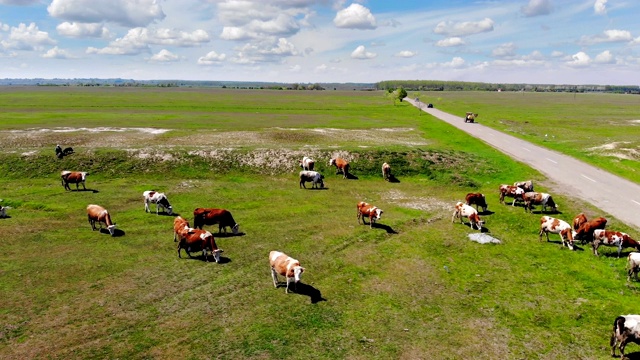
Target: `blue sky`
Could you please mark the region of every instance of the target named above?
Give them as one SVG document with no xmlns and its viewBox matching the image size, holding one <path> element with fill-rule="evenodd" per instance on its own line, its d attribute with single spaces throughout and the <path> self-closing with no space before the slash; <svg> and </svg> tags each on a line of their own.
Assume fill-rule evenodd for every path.
<svg viewBox="0 0 640 360">
<path fill-rule="evenodd" d="M 322 0 L 0 0 L 0 78 L 105 78 L 264 81 L 309 83 L 320 82 L 373 82 L 398 79 L 475 81 L 498 83 L 534 83 L 640 85 L 640 0 L 488 0 L 414 1 L 364 0 L 360 1 Z"/>
</svg>

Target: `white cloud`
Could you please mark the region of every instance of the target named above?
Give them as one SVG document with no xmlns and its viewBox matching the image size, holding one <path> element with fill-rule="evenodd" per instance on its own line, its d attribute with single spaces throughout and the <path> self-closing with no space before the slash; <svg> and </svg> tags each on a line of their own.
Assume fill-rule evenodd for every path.
<svg viewBox="0 0 640 360">
<path fill-rule="evenodd" d="M 356 59 L 372 59 L 376 57 L 377 55 L 376 53 L 368 52 L 363 45 L 359 45 L 351 54 L 351 58 Z"/>
<path fill-rule="evenodd" d="M 157 45 L 187 47 L 194 47 L 209 42 L 209 35 L 203 30 L 196 30 L 191 33 L 169 29 L 150 29 L 138 27 L 129 30 L 126 35 L 113 41 L 107 46 L 101 49 L 90 47 L 87 53 L 119 55 L 133 55 L 150 51 L 149 45 Z"/>
<path fill-rule="evenodd" d="M 43 58 L 62 59 L 70 59 L 74 57 L 67 51 L 62 49 L 60 49 L 56 46 L 52 48 L 42 55 Z"/>
<path fill-rule="evenodd" d="M 522 13 L 527 17 L 531 17 L 550 14 L 552 10 L 552 6 L 550 0 L 529 0 L 529 3 L 521 8 Z"/>
<path fill-rule="evenodd" d="M 581 51 L 571 56 L 571 60 L 566 63 L 568 66 L 577 68 L 588 67 L 591 63 L 591 58 L 585 53 Z"/>
<path fill-rule="evenodd" d="M 219 54 L 214 51 L 210 51 L 210 52 L 206 54 L 206 55 L 199 58 L 197 62 L 198 65 L 215 65 L 219 64 L 225 60 L 226 58 L 226 54 Z"/>
<path fill-rule="evenodd" d="M 437 41 L 434 46 L 443 47 L 452 47 L 465 45 L 465 42 L 462 38 L 458 37 L 452 37 Z"/>
<path fill-rule="evenodd" d="M 50 38 L 47 32 L 42 31 L 41 32 L 34 22 L 27 26 L 23 22 L 17 27 L 11 27 L 9 36 L 7 40 L 0 41 L 0 44 L 7 49 L 22 50 L 38 50 L 42 49 L 44 45 L 52 45 L 56 43 L 53 39 Z"/>
<path fill-rule="evenodd" d="M 594 59 L 594 63 L 603 64 L 611 64 L 615 63 L 615 59 L 611 52 L 609 50 L 605 50 L 597 55 Z"/>
<path fill-rule="evenodd" d="M 578 41 L 582 45 L 591 45 L 600 43 L 621 42 L 630 42 L 634 40 L 630 32 L 626 30 L 617 30 L 613 29 L 611 30 L 605 30 L 603 35 L 588 36 L 584 36 Z"/>
<path fill-rule="evenodd" d="M 110 22 L 130 27 L 145 26 L 155 21 L 161 20 L 165 18 L 160 2 L 156 0 L 113 0 L 107 1 L 85 0 L 53 0 L 47 9 L 51 16 L 69 21 L 74 21 L 84 23 L 91 23 Z"/>
<path fill-rule="evenodd" d="M 292 72 L 297 73 L 301 71 L 301 66 L 297 64 L 289 67 L 289 71 Z"/>
<path fill-rule="evenodd" d="M 555 50 L 553 52 L 552 50 L 551 56 L 555 58 L 561 57 L 565 56 L 565 53 L 561 51 Z"/>
<path fill-rule="evenodd" d="M 499 46 L 493 50 L 492 51 L 491 55 L 494 57 L 498 57 L 502 58 L 507 57 L 512 57 L 516 55 L 516 51 L 517 47 L 514 43 L 510 42 L 511 43 L 506 43 Z"/>
<path fill-rule="evenodd" d="M 159 62 L 163 63 L 170 62 L 175 62 L 180 60 L 181 58 L 177 55 L 165 49 L 162 49 L 157 53 L 153 55 L 149 59 L 149 61 L 154 62 Z"/>
<path fill-rule="evenodd" d="M 464 59 L 460 57 L 454 57 L 450 62 L 442 63 L 441 65 L 445 67 L 456 68 L 460 68 L 464 67 L 466 63 Z"/>
<path fill-rule="evenodd" d="M 326 71 L 328 68 L 328 66 L 324 64 L 322 64 L 320 65 L 316 67 L 315 67 L 314 71 L 317 72 L 326 72 Z"/>
<path fill-rule="evenodd" d="M 443 21 L 437 24 L 433 32 L 441 35 L 453 37 L 458 36 L 466 36 L 486 32 L 493 31 L 494 27 L 494 22 L 490 18 L 486 18 L 476 22 L 462 22 L 456 23 L 449 21 Z"/>
<path fill-rule="evenodd" d="M 395 54 L 396 57 L 409 58 L 413 57 L 417 55 L 417 53 L 412 51 L 406 50 L 402 51 L 401 51 Z"/>
<path fill-rule="evenodd" d="M 333 21 L 336 27 L 340 28 L 361 29 L 374 29 L 377 27 L 375 18 L 371 13 L 369 9 L 359 4 L 354 3 L 348 7 L 337 12 L 336 16 Z"/>
<path fill-rule="evenodd" d="M 607 0 L 596 0 L 594 4 L 594 10 L 595 14 L 602 15 L 606 15 L 607 11 L 606 6 Z"/>
<path fill-rule="evenodd" d="M 91 23 L 63 22 L 56 27 L 58 33 L 65 36 L 77 38 L 88 37 L 109 38 L 110 36 L 109 30 L 106 27 L 99 23 Z"/>
</svg>

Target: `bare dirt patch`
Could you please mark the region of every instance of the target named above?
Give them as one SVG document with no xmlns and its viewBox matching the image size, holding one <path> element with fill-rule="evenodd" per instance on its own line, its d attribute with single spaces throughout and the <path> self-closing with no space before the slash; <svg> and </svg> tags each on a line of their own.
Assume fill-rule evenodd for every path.
<svg viewBox="0 0 640 360">
<path fill-rule="evenodd" d="M 634 146 L 631 142 L 627 141 L 621 141 L 617 142 L 613 142 L 589 148 L 587 150 L 593 153 L 602 155 L 607 156 L 619 158 L 619 159 L 634 160 L 640 159 L 640 150 L 638 146 Z"/>
<path fill-rule="evenodd" d="M 451 204 L 442 201 L 437 198 L 427 197 L 417 197 L 406 194 L 398 190 L 391 190 L 382 196 L 385 200 L 408 208 L 426 211 L 441 211 L 451 209 Z"/>
</svg>

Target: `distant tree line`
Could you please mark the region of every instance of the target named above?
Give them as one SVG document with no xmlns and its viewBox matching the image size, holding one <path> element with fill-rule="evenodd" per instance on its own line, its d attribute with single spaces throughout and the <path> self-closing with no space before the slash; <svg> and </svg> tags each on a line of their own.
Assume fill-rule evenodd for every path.
<svg viewBox="0 0 640 360">
<path fill-rule="evenodd" d="M 410 91 L 521 91 L 544 92 L 597 92 L 620 93 L 640 94 L 640 86 L 634 85 L 568 85 L 546 84 L 518 84 L 451 81 L 423 80 L 390 80 L 379 82 L 375 84 L 376 90 L 394 90 L 400 88 Z"/>
</svg>

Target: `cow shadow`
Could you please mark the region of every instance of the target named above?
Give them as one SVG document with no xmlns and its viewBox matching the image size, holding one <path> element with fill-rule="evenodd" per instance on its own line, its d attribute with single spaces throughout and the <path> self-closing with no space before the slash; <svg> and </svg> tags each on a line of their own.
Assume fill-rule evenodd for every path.
<svg viewBox="0 0 640 360">
<path fill-rule="evenodd" d="M 327 299 L 323 298 L 320 291 L 314 287 L 304 283 L 300 282 L 297 284 L 290 284 L 289 291 L 290 293 L 294 293 L 300 295 L 308 296 L 312 304 L 317 303 L 321 301 L 327 301 Z M 286 281 L 282 282 L 278 281 L 276 288 L 278 289 L 282 288 L 286 288 Z"/>
<path fill-rule="evenodd" d="M 549 210 L 543 211 L 542 209 L 538 210 L 533 210 L 533 209 L 529 212 L 533 214 L 544 215 L 552 214 L 561 215 L 562 213 L 561 211 L 553 210 Z"/>
<path fill-rule="evenodd" d="M 99 190 L 88 188 L 84 189 L 72 189 L 69 191 L 76 192 L 84 192 L 99 193 Z"/>
<path fill-rule="evenodd" d="M 358 180 L 359 178 L 357 176 L 350 173 L 347 173 L 346 178 L 352 180 Z"/>
<path fill-rule="evenodd" d="M 370 226 L 373 228 L 381 229 L 385 230 L 388 234 L 397 234 L 397 233 L 394 229 L 387 225 L 376 223 L 374 223 Z"/>
<path fill-rule="evenodd" d="M 194 252 L 191 253 L 191 257 L 187 252 L 187 259 L 192 260 L 199 261 L 207 263 L 207 262 L 212 263 L 216 263 L 214 259 L 213 255 L 209 254 L 205 257 L 200 250 L 199 252 L 198 250 L 199 255 L 193 256 Z M 220 256 L 220 260 L 217 264 L 226 264 L 231 262 L 233 261 L 229 258 L 224 256 Z"/>
<path fill-rule="evenodd" d="M 492 215 L 496 212 L 494 212 L 490 210 L 485 210 L 487 211 L 479 211 L 478 214 L 481 215 L 485 216 L 485 215 L 489 216 L 487 215 Z"/>
<path fill-rule="evenodd" d="M 319 188 L 315 187 L 317 188 L 305 188 L 308 190 L 327 190 L 330 188 L 326 187 Z"/>
<path fill-rule="evenodd" d="M 395 177 L 395 176 L 391 174 L 387 179 L 388 182 L 393 183 L 400 183 L 400 180 Z"/>
<path fill-rule="evenodd" d="M 214 237 L 221 238 L 238 237 L 247 235 L 243 232 L 239 232 L 236 234 L 232 233 L 234 232 L 228 233 L 224 233 L 224 232 L 222 233 L 217 233 Z"/>
<path fill-rule="evenodd" d="M 125 236 L 125 232 L 123 230 L 119 229 L 114 229 L 114 233 L 112 237 L 120 237 Z M 110 235 L 110 231 L 109 233 L 108 229 L 102 228 L 98 230 L 101 234 L 105 234 Z"/>
<path fill-rule="evenodd" d="M 8 219 L 12 217 L 10 215 L 6 215 L 4 216 L 0 216 L 0 219 Z"/>
</svg>

